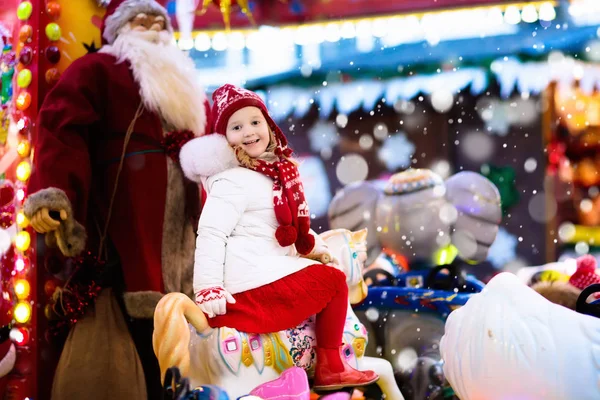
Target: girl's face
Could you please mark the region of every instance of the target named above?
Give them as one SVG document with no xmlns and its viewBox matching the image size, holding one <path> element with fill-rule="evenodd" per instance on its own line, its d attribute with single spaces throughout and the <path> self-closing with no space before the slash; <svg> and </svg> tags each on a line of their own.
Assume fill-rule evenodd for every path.
<svg viewBox="0 0 600 400">
<path fill-rule="evenodd" d="M 270 137 L 268 124 L 260 109 L 252 106 L 248 106 L 236 111 L 229 119 L 226 130 L 226 137 L 230 145 L 241 147 L 251 158 L 256 158 L 265 152 L 269 144 Z"/>
</svg>

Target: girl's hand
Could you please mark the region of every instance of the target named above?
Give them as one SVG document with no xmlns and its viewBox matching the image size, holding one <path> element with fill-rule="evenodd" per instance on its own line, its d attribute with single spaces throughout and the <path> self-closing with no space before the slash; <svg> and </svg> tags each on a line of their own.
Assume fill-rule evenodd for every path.
<svg viewBox="0 0 600 400">
<path fill-rule="evenodd" d="M 316 244 L 315 247 L 311 253 L 304 257 L 326 264 L 339 264 L 339 261 L 331 253 L 327 245 L 323 244 Z"/>
<path fill-rule="evenodd" d="M 236 301 L 230 293 L 221 286 L 216 286 L 197 291 L 195 294 L 195 301 L 202 311 L 207 314 L 210 319 L 218 315 L 224 315 L 226 312 L 226 303 L 234 304 Z"/>
</svg>

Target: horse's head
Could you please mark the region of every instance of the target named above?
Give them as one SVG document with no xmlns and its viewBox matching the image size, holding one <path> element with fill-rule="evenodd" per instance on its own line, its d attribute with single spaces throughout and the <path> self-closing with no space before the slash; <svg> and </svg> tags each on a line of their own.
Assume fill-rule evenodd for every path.
<svg viewBox="0 0 600 400">
<path fill-rule="evenodd" d="M 366 241 L 367 235 L 367 229 L 363 229 L 355 232 L 345 229 L 335 229 L 322 233 L 320 236 L 325 242 L 333 256 L 337 258 L 339 262 L 339 268 L 346 274 L 349 291 L 349 299 L 352 304 L 357 304 L 366 298 L 367 294 L 367 287 L 363 278 L 363 271 L 365 262 L 367 258 L 367 245 Z"/>
</svg>

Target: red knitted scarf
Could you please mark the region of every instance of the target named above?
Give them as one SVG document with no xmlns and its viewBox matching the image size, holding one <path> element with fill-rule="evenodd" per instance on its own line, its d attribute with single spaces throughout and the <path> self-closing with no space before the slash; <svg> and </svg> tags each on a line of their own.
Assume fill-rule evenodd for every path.
<svg viewBox="0 0 600 400">
<path fill-rule="evenodd" d="M 295 244 L 296 249 L 300 254 L 307 255 L 313 250 L 315 243 L 314 237 L 309 233 L 310 225 L 310 215 L 308 205 L 305 199 L 303 186 L 301 182 L 299 172 L 295 164 L 285 157 L 291 155 L 291 150 L 286 148 L 282 153 L 279 147 L 276 151 L 279 161 L 269 162 L 259 159 L 252 169 L 269 177 L 273 180 L 274 209 L 279 226 L 276 231 L 276 238 L 281 246 L 285 247 Z"/>
</svg>

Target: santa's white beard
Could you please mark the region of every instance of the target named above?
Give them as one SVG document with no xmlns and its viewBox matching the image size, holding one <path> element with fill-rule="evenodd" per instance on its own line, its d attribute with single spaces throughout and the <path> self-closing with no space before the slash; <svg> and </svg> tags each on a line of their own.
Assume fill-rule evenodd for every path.
<svg viewBox="0 0 600 400">
<path fill-rule="evenodd" d="M 125 60 L 129 61 L 135 80 L 139 85 L 142 99 L 146 108 L 159 114 L 166 122 L 177 130 L 190 130 L 198 136 L 204 133 L 206 121 L 204 102 L 206 98 L 204 90 L 197 80 L 195 67 L 193 61 L 173 44 L 171 34 L 166 31 L 159 32 L 151 31 L 134 31 L 127 27 L 121 30 L 117 38 L 113 44 L 104 46 L 100 51 L 114 55 L 120 63 Z"/>
</svg>

